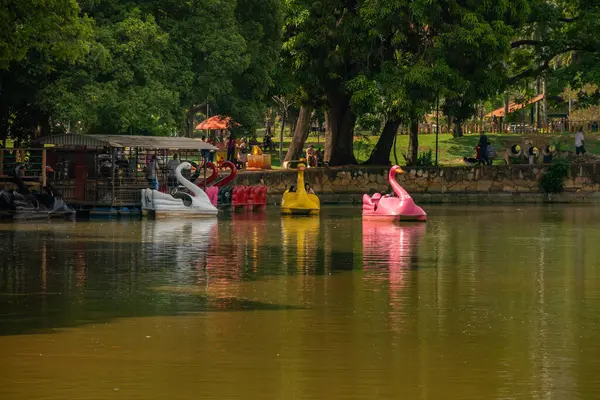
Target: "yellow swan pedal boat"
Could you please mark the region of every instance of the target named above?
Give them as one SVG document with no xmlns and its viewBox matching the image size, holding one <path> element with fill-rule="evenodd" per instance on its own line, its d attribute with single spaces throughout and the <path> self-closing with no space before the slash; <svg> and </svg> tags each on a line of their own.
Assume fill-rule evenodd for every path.
<svg viewBox="0 0 600 400">
<path fill-rule="evenodd" d="M 283 194 L 281 205 L 281 213 L 286 214 L 302 215 L 317 214 L 320 212 L 320 201 L 317 196 L 306 192 L 304 178 L 305 165 L 301 163 L 298 167 L 297 187 L 295 192 L 290 192 L 289 189 Z"/>
</svg>

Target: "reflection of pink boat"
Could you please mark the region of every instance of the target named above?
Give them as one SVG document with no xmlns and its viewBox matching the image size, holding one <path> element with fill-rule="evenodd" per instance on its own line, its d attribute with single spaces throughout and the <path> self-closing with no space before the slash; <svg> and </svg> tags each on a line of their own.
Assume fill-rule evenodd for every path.
<svg viewBox="0 0 600 400">
<path fill-rule="evenodd" d="M 415 204 L 411 196 L 398 183 L 395 178 L 396 173 L 403 173 L 402 169 L 398 166 L 394 166 L 390 169 L 389 176 L 389 181 L 395 193 L 395 196 L 383 195 L 377 193 L 370 197 L 365 194 L 363 197 L 363 218 L 384 219 L 406 221 L 426 221 L 427 215 L 423 209 Z"/>
<path fill-rule="evenodd" d="M 379 289 L 383 286 L 388 286 L 389 303 L 392 307 L 389 316 L 392 330 L 400 331 L 405 316 L 400 307 L 412 295 L 402 289 L 410 285 L 411 276 L 409 272 L 420 267 L 419 250 L 419 244 L 426 232 L 427 225 L 421 223 L 403 224 L 391 223 L 387 221 L 362 219 L 363 267 L 368 273 L 364 275 L 366 281 L 372 284 L 368 286 Z M 388 285 L 382 285 L 383 281 Z"/>
<path fill-rule="evenodd" d="M 388 223 L 384 221 L 368 220 L 363 220 L 362 226 L 363 242 L 363 261 L 365 269 L 388 268 L 391 274 L 399 273 L 402 268 L 418 267 L 413 262 L 413 256 L 416 252 L 420 241 L 426 231 L 426 225 L 417 223 L 409 224 L 401 224 Z"/>
</svg>

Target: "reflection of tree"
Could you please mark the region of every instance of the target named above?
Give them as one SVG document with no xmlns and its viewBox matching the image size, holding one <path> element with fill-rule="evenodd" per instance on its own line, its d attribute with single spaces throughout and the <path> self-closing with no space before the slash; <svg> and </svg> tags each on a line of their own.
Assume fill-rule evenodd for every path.
<svg viewBox="0 0 600 400">
<path fill-rule="evenodd" d="M 595 369 L 600 352 L 594 331 L 600 323 L 597 301 L 600 290 L 600 271 L 597 267 L 600 211 L 592 208 L 523 207 L 519 210 L 512 207 L 438 208 L 426 225 L 385 226 L 368 231 L 360 219 L 343 219 L 323 213 L 317 228 L 285 225 L 277 214 L 251 220 L 241 215 L 219 219 L 218 230 L 204 235 L 194 221 L 181 221 L 172 231 L 151 221 L 143 222 L 33 226 L 19 225 L 18 230 L 0 225 L 0 313 L 9 323 L 0 324 L 0 335 L 35 331 L 105 321 L 117 318 L 178 315 L 163 341 L 162 356 L 167 350 L 180 351 L 204 368 L 244 365 L 231 373 L 232 379 L 252 381 L 257 375 L 276 382 L 265 391 L 275 397 L 290 388 L 308 397 L 334 397 L 392 398 L 400 392 L 407 398 L 447 398 L 451 388 L 453 398 L 571 398 L 574 393 L 584 398 L 597 388 Z M 151 329 L 164 318 L 140 318 L 135 323 Z M 123 334 L 132 335 L 130 324 L 116 324 Z M 266 310 L 270 312 L 234 313 L 230 311 Z M 366 270 L 344 271 L 359 264 Z M 207 235 L 213 239 L 207 243 L 199 238 Z"/>
<path fill-rule="evenodd" d="M 269 228 L 265 213 L 254 213 L 232 214 L 230 223 L 222 223 L 214 245 L 208 254 L 207 265 L 208 281 L 213 282 L 248 279 L 257 274 L 261 274 L 261 258 L 266 257 L 265 252 L 269 253 L 270 249 L 267 242 L 269 235 Z"/>
<path fill-rule="evenodd" d="M 0 230 L 0 255 L 5 262 L 0 264 L 0 294 L 12 293 L 0 305 L 0 314 L 11 315 L 14 320 L 0 328 L 0 334 L 27 332 L 108 320 L 114 318 L 154 315 L 170 315 L 182 312 L 225 310 L 279 309 L 287 307 L 236 298 L 212 299 L 201 293 L 156 291 L 157 287 L 168 285 L 184 286 L 196 283 L 195 262 L 208 252 L 206 237 L 211 239 L 214 223 L 206 225 L 207 221 L 181 221 L 177 223 L 165 221 L 141 221 L 143 222 L 101 224 L 97 223 L 51 224 L 42 226 L 20 225 L 18 230 Z M 228 254 L 227 249 L 221 249 L 223 257 Z"/>
</svg>

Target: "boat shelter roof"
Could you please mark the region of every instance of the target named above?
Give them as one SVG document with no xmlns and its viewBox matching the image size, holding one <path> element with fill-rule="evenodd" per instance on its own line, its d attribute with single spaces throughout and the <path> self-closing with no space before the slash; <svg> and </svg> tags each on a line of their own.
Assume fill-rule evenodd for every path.
<svg viewBox="0 0 600 400">
<path fill-rule="evenodd" d="M 102 147 L 123 148 L 128 147 L 144 149 L 177 149 L 202 150 L 217 151 L 216 147 L 199 139 L 177 137 L 122 135 L 102 135 L 64 134 L 42 137 L 37 139 L 35 143 L 43 145 L 48 145 L 61 148 L 70 147 L 93 147 L 98 148 Z"/>
</svg>

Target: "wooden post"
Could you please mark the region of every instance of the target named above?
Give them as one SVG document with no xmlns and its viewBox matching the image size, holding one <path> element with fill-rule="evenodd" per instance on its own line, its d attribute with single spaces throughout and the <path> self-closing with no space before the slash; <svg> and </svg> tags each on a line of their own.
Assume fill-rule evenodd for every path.
<svg viewBox="0 0 600 400">
<path fill-rule="evenodd" d="M 0 149 L 0 175 L 3 175 L 4 171 L 4 155 L 5 151 L 4 149 Z"/>
<path fill-rule="evenodd" d="M 47 164 L 47 150 L 44 148 L 42 151 L 42 158 L 41 167 L 42 169 L 41 174 L 41 178 L 42 188 L 46 187 L 47 183 L 46 162 Z"/>
</svg>

